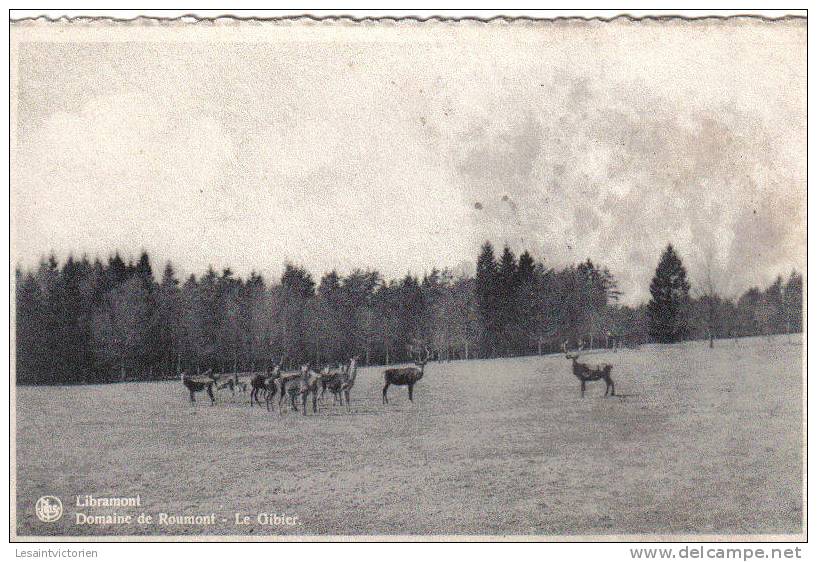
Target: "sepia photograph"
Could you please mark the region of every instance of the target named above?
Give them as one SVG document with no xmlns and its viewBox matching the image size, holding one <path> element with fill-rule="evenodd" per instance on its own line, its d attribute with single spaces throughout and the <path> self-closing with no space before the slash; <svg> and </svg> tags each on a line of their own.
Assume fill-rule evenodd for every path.
<svg viewBox="0 0 817 562">
<path fill-rule="evenodd" d="M 87 541 L 481 541 L 718 541 L 801 542 L 806 540 L 806 430 L 807 20 L 804 12 L 772 15 L 595 17 L 579 13 L 556 17 L 274 17 L 18 17 L 10 20 L 10 538 L 12 542 Z"/>
</svg>

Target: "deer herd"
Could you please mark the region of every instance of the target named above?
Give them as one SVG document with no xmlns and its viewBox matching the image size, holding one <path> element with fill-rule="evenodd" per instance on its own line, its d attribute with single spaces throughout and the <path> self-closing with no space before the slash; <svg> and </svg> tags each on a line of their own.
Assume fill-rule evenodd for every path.
<svg viewBox="0 0 817 562">
<path fill-rule="evenodd" d="M 195 403 L 195 393 L 205 392 L 213 405 L 216 401 L 213 390 L 229 390 L 233 395 L 249 393 L 250 406 L 263 404 L 269 412 L 274 410 L 276 396 L 279 413 L 284 414 L 284 404 L 288 396 L 292 411 L 298 411 L 297 401 L 302 407 L 302 415 L 307 415 L 308 404 L 311 400 L 313 414 L 318 413 L 318 401 L 322 402 L 327 390 L 333 395 L 333 405 L 346 405 L 347 413 L 351 407 L 351 391 L 354 387 L 358 369 L 358 356 L 353 356 L 348 362 L 332 366 L 326 366 L 318 371 L 313 370 L 309 364 L 302 365 L 297 371 L 282 372 L 283 359 L 265 371 L 251 374 L 248 382 L 235 373 L 227 376 L 213 373 L 211 369 L 192 376 L 183 371 L 180 376 L 184 387 L 188 390 L 191 403 Z M 611 376 L 612 364 L 593 365 L 577 361 L 584 348 L 581 344 L 575 351 L 568 352 L 566 341 L 562 346 L 565 357 L 572 362 L 572 372 L 580 381 L 582 399 L 585 394 L 587 382 L 602 380 L 606 383 L 605 396 L 615 396 L 615 385 Z M 413 401 L 413 386 L 423 378 L 425 367 L 432 356 L 427 347 L 425 357 L 416 356 L 414 366 L 384 369 L 384 385 L 382 391 L 382 403 L 388 404 L 387 392 L 390 386 L 407 386 L 409 400 Z"/>
</svg>

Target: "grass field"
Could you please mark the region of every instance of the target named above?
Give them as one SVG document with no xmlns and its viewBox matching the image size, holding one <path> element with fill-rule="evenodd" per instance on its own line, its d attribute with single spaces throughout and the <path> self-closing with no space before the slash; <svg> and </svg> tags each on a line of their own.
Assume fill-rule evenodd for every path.
<svg viewBox="0 0 817 562">
<path fill-rule="evenodd" d="M 165 535 L 460 534 L 501 535 L 716 534 L 800 533 L 802 529 L 802 346 L 799 336 L 716 342 L 714 351 L 701 342 L 593 355 L 591 361 L 612 361 L 618 398 L 603 399 L 604 383 L 589 383 L 586 399 L 579 399 L 579 385 L 563 356 L 555 356 L 429 364 L 410 404 L 405 388 L 390 388 L 391 405 L 381 405 L 382 368 L 361 369 L 352 397 L 352 414 L 326 400 L 317 416 L 270 413 L 224 394 L 213 408 L 202 394 L 192 407 L 180 382 L 37 388 L 17 387 L 17 535 L 161 534 Z M 75 524 L 75 513 L 217 514 L 215 525 L 139 525 L 85 526 Z M 142 507 L 110 510 L 72 507 L 74 495 L 141 496 Z M 34 516 L 33 503 L 44 494 L 60 496 L 66 513 L 57 523 L 42 523 Z M 257 513 L 298 515 L 298 525 L 265 527 L 254 520 Z M 252 524 L 236 526 L 235 512 L 252 516 Z"/>
</svg>

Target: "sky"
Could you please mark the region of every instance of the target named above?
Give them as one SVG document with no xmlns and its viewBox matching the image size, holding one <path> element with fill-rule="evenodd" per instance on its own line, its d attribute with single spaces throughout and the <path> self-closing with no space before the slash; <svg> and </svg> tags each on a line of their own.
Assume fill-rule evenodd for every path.
<svg viewBox="0 0 817 562">
<path fill-rule="evenodd" d="M 530 253 L 553 268 L 589 259 L 611 269 L 627 303 L 643 302 L 662 249 L 671 242 L 684 260 L 694 285 L 708 267 L 715 271 L 720 291 L 730 297 L 805 265 L 806 107 L 805 21 L 732 20 L 687 22 L 563 22 L 536 24 L 345 25 L 328 23 L 235 26 L 217 30 L 178 26 L 89 26 L 74 35 L 70 23 L 13 26 L 12 262 L 30 268 L 48 253 L 106 257 L 115 250 L 134 258 L 147 249 L 157 271 L 169 259 L 183 275 L 227 267 L 244 276 L 254 270 L 276 278 L 288 261 L 304 266 L 316 276 L 333 269 L 375 268 L 389 279 L 445 267 L 470 272 L 483 241 Z"/>
</svg>

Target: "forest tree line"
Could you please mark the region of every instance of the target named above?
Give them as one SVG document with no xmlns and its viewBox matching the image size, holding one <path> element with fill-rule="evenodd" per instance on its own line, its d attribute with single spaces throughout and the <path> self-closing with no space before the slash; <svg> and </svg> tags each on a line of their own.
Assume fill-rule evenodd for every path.
<svg viewBox="0 0 817 562">
<path fill-rule="evenodd" d="M 524 252 L 518 257 L 506 246 L 498 258 L 487 241 L 480 250 L 474 277 L 435 269 L 420 277 L 409 274 L 398 280 L 386 280 L 375 270 L 355 270 L 344 276 L 330 271 L 316 281 L 306 269 L 289 263 L 280 279 L 272 282 L 253 272 L 244 280 L 227 268 L 180 280 L 169 262 L 157 279 L 147 252 L 135 262 L 125 262 L 118 253 L 104 261 L 70 257 L 61 265 L 52 255 L 30 271 L 16 270 L 16 373 L 19 384 L 93 383 L 173 377 L 181 370 L 194 371 L 211 368 L 217 372 L 261 370 L 280 360 L 288 367 L 306 362 L 318 365 L 345 361 L 356 354 L 364 364 L 389 364 L 411 360 L 413 350 L 426 348 L 439 360 L 499 357 L 554 352 L 566 341 L 593 347 L 686 339 L 736 337 L 793 332 L 802 330 L 802 276 L 796 272 L 764 289 L 751 288 L 734 301 L 709 291 L 696 295 L 687 282 L 676 279 L 684 267 L 664 255 L 656 271 L 650 304 L 634 307 L 618 305 L 619 291 L 609 270 L 590 261 L 555 269 Z M 660 324 L 671 316 L 671 328 Z M 663 294 L 669 304 L 659 305 Z M 664 292 L 662 283 L 674 288 Z M 665 306 L 677 309 L 670 315 Z"/>
</svg>

